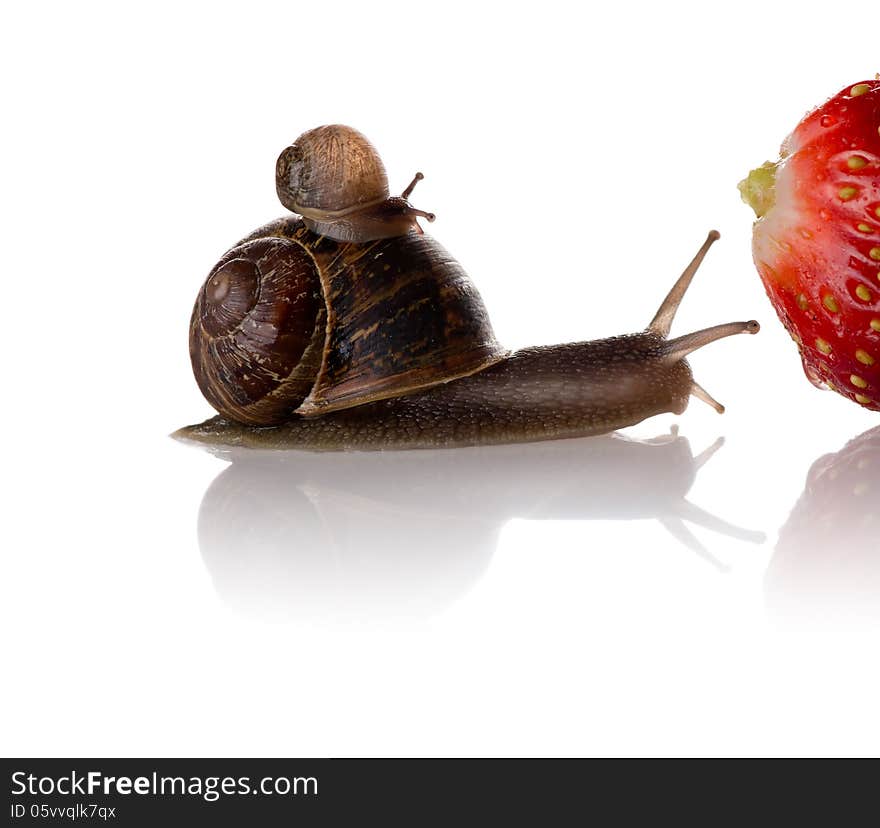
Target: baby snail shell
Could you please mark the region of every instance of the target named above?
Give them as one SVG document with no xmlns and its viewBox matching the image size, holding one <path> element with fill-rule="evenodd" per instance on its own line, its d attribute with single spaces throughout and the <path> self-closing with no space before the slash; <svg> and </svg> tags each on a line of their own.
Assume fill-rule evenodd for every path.
<svg viewBox="0 0 880 828">
<path fill-rule="evenodd" d="M 410 231 L 422 232 L 416 220 L 419 216 L 433 222 L 435 215 L 413 208 L 407 200 L 416 184 L 423 176 L 418 172 L 399 198 L 390 196 L 387 175 L 382 161 L 373 145 L 358 131 L 344 125 L 327 125 L 306 132 L 280 154 L 276 164 L 276 190 L 281 203 L 288 209 L 301 216 L 305 225 L 314 232 L 341 241 L 362 242 L 404 235 Z"/>
<path fill-rule="evenodd" d="M 398 198 L 389 196 L 386 172 L 373 146 L 357 130 L 338 125 L 313 128 L 280 154 L 276 167 L 276 189 L 283 204 L 298 215 L 276 220 L 251 233 L 221 257 L 198 294 L 190 325 L 190 354 L 198 386 L 220 416 L 175 433 L 179 438 L 217 445 L 320 450 L 451 447 L 533 441 L 607 433 L 664 412 L 683 413 L 692 394 L 722 412 L 724 408 L 694 381 L 686 356 L 706 344 L 731 335 L 758 332 L 757 321 L 727 323 L 669 340 L 668 335 L 677 309 L 707 251 L 720 234 L 713 230 L 673 287 L 645 331 L 607 339 L 527 348 L 511 353 L 499 346 L 479 293 L 458 263 L 417 225 L 417 217 L 434 218 L 410 206 L 407 200 L 421 173 Z"/>
</svg>

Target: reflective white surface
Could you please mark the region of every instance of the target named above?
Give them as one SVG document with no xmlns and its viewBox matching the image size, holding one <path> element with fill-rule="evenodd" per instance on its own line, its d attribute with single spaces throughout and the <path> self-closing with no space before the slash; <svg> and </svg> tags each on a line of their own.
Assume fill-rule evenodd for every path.
<svg viewBox="0 0 880 828">
<path fill-rule="evenodd" d="M 393 454 L 246 456 L 221 459 L 163 437 L 122 445 L 117 453 L 51 454 L 55 477 L 17 495 L 7 528 L 3 612 L 10 681 L 4 688 L 7 739 L 12 752 L 338 754 L 871 752 L 877 730 L 873 707 L 880 594 L 878 553 L 869 498 L 880 486 L 876 428 L 835 457 L 822 459 L 822 485 L 804 493 L 804 477 L 768 467 L 759 482 L 753 473 L 763 450 L 705 440 L 667 434 L 643 440 L 619 436 L 506 448 Z M 699 431 L 721 421 L 696 409 L 683 418 Z M 38 468 L 39 456 L 27 450 L 15 468 Z"/>
<path fill-rule="evenodd" d="M 689 523 L 745 541 L 761 542 L 763 534 L 731 526 L 685 499 L 699 469 L 721 442 L 695 458 L 686 439 L 672 435 L 643 443 L 616 435 L 602 438 L 460 450 L 320 455 L 300 452 L 240 451 L 228 453 L 231 464 L 216 477 L 202 498 L 197 535 L 203 559 L 220 597 L 231 607 L 256 617 L 356 619 L 421 617 L 441 612 L 467 594 L 488 571 L 506 525 L 513 520 L 573 522 L 652 520 L 720 570 L 727 570 L 689 530 Z"/>
<path fill-rule="evenodd" d="M 0 585 L 4 671 L 0 705 L 3 750 L 23 755 L 447 755 L 876 753 L 880 574 L 878 416 L 809 386 L 794 347 L 774 317 L 749 259 L 750 219 L 735 182 L 767 157 L 806 109 L 844 85 L 877 72 L 876 55 L 840 48 L 827 63 L 827 10 L 746 2 L 707 13 L 705 6 L 637 4 L 593 10 L 560 3 L 499 8 L 337 3 L 332 25 L 291 27 L 291 4 L 211 5 L 209 12 L 158 3 L 146 15 L 115 5 L 16 7 L 0 55 L 9 84 L 4 148 L 5 320 L 3 573 Z M 438 212 L 433 231 L 475 278 L 501 340 L 511 347 L 606 335 L 642 328 L 711 225 L 723 231 L 683 306 L 673 333 L 757 316 L 763 332 L 712 346 L 691 359 L 697 380 L 729 407 L 722 418 L 696 400 L 682 417 L 660 417 L 612 437 L 514 447 L 392 454 L 215 456 L 167 437 L 176 427 L 209 416 L 186 363 L 186 330 L 193 297 L 216 257 L 234 240 L 277 213 L 271 167 L 280 148 L 307 126 L 349 121 L 374 138 L 400 187 L 422 168 L 418 206 Z M 383 54 L 381 73 L 364 70 Z"/>
</svg>

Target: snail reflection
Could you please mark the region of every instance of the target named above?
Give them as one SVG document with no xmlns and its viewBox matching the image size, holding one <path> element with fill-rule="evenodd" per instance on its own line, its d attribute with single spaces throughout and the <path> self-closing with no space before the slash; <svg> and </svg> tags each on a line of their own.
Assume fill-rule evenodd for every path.
<svg viewBox="0 0 880 828">
<path fill-rule="evenodd" d="M 230 463 L 204 494 L 197 524 L 202 556 L 223 601 L 245 613 L 269 618 L 320 617 L 337 620 L 432 615 L 459 599 L 481 578 L 494 554 L 502 526 L 514 517 L 535 520 L 656 520 L 690 548 L 714 562 L 687 523 L 748 541 L 761 541 L 764 536 L 734 526 L 702 510 L 685 499 L 699 469 L 720 446 L 721 441 L 694 457 L 687 439 L 675 433 L 642 442 L 616 435 L 567 441 L 468 449 L 377 453 L 321 453 L 232 450 L 214 452 Z"/>
<path fill-rule="evenodd" d="M 768 607 L 774 614 L 814 620 L 820 623 L 835 620 L 880 620 L 880 428 L 875 428 L 851 440 L 841 451 L 818 458 L 809 471 L 804 491 L 781 531 L 765 583 Z"/>
</svg>

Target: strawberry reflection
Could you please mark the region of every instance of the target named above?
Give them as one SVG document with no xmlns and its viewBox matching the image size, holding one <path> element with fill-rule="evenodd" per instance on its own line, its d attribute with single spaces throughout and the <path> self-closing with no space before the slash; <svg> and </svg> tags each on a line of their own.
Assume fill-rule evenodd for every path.
<svg viewBox="0 0 880 828">
<path fill-rule="evenodd" d="M 880 620 L 880 428 L 875 428 L 850 441 L 841 451 L 821 457 L 811 466 L 803 493 L 782 530 L 765 582 L 768 606 L 776 615 L 823 621 L 854 619 Z"/>
<path fill-rule="evenodd" d="M 523 445 L 431 451 L 323 454 L 245 450 L 216 451 L 230 465 L 214 480 L 203 498 L 198 521 L 199 547 L 219 593 L 227 603 L 247 613 L 271 617 L 329 617 L 337 620 L 434 614 L 466 593 L 481 577 L 494 554 L 502 526 L 514 517 L 535 520 L 656 520 L 685 545 L 719 567 L 687 523 L 747 541 L 761 541 L 764 536 L 734 526 L 702 510 L 685 499 L 699 469 L 720 448 L 721 440 L 695 458 L 686 439 L 674 433 L 641 442 L 618 435 Z"/>
</svg>

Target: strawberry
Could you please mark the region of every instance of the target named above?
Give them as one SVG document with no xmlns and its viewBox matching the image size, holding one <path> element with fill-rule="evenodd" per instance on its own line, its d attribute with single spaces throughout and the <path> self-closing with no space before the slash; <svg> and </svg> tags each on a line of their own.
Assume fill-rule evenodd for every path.
<svg viewBox="0 0 880 828">
<path fill-rule="evenodd" d="M 739 186 L 743 198 L 757 213 L 753 234 L 753 257 L 767 292 L 780 318 L 799 348 L 807 377 L 818 387 L 828 387 L 869 409 L 880 410 L 880 75 L 877 80 L 853 84 L 805 116 L 781 147 L 781 160 L 755 168 Z"/>
</svg>

